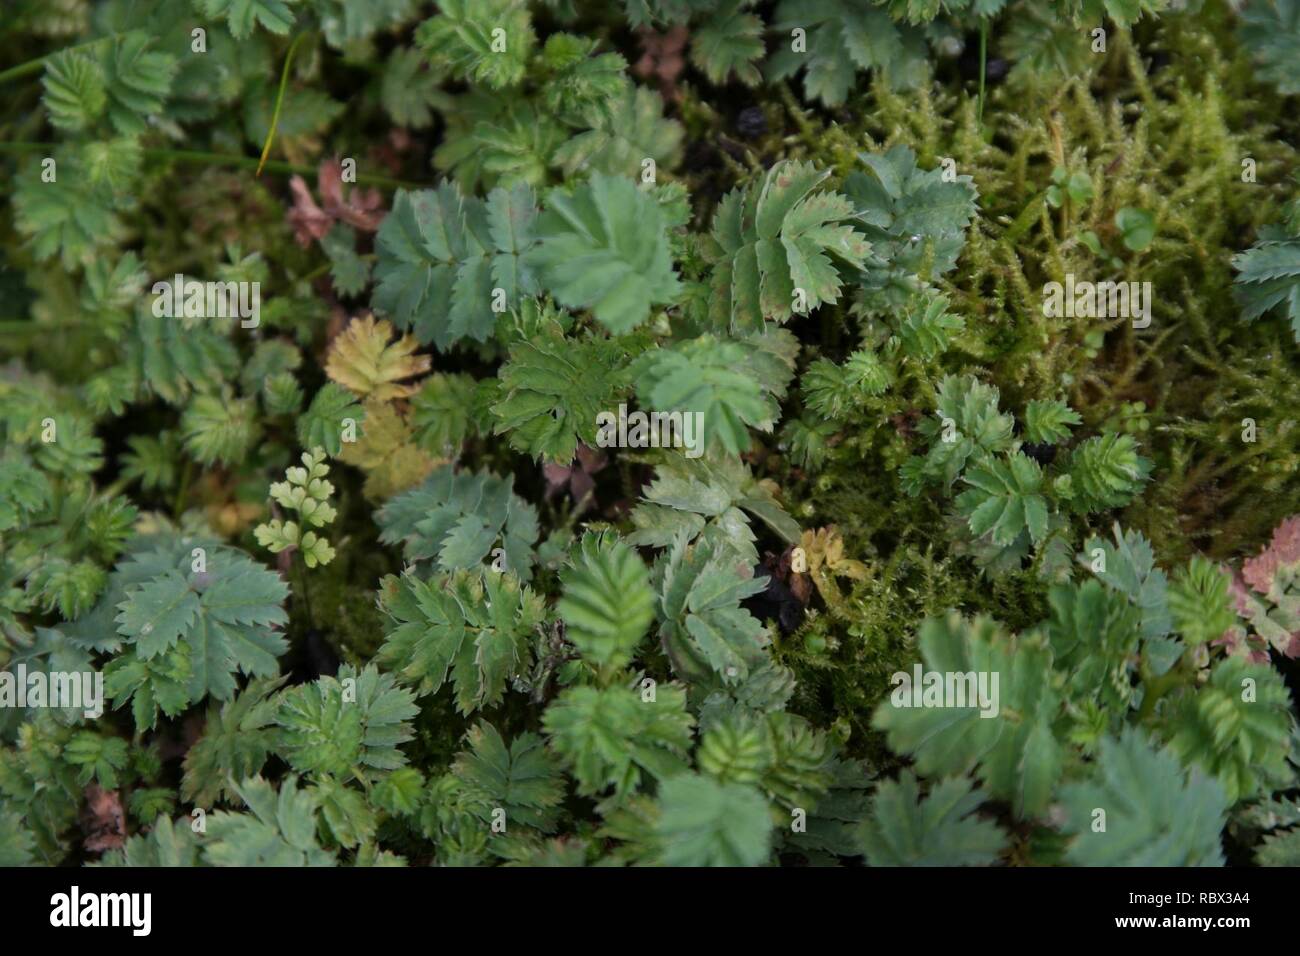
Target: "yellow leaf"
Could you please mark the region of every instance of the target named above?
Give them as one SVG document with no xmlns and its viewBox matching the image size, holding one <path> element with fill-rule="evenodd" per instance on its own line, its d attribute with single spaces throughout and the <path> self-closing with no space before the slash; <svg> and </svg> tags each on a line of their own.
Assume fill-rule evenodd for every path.
<svg viewBox="0 0 1300 956">
<path fill-rule="evenodd" d="M 427 356 L 414 354 L 418 346 L 417 339 L 407 334 L 390 343 L 395 331 L 389 322 L 367 315 L 353 320 L 331 345 L 325 369 L 329 378 L 360 396 L 385 401 L 409 396 L 419 389 L 419 382 L 402 382 L 429 371 L 432 360 Z"/>
<path fill-rule="evenodd" d="M 865 580 L 870 576 L 866 564 L 844 556 L 844 543 L 836 525 L 831 525 L 814 531 L 804 530 L 799 544 L 804 553 L 809 573 L 823 598 L 829 605 L 840 601 L 841 595 L 833 580 L 835 576 L 846 577 L 852 580 Z"/>
<path fill-rule="evenodd" d="M 370 500 L 382 500 L 419 483 L 443 460 L 435 460 L 413 442 L 411 426 L 392 404 L 370 398 L 364 404 L 366 415 L 364 433 L 357 442 L 344 444 L 339 459 L 362 469 L 367 476 L 363 491 Z"/>
</svg>

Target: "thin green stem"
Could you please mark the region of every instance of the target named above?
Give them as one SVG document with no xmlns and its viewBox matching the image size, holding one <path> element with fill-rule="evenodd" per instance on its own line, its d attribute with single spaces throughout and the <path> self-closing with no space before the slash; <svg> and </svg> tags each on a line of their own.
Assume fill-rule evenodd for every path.
<svg viewBox="0 0 1300 956">
<path fill-rule="evenodd" d="M 304 31 L 293 40 L 286 55 L 272 117 L 255 175 L 260 176 L 261 172 L 267 161 L 273 142 L 286 90 L 289 73 L 294 55 L 299 44 L 309 31 Z"/>
<path fill-rule="evenodd" d="M 0 84 L 40 72 L 44 67 L 47 61 L 58 53 L 80 49 L 117 38 L 121 34 L 115 33 L 104 37 L 97 38 L 30 60 L 6 70 L 0 72 Z"/>
<path fill-rule="evenodd" d="M 1153 715 L 1157 704 L 1168 692 L 1186 681 L 1188 677 L 1183 660 L 1180 659 L 1169 671 L 1159 676 L 1152 675 L 1147 668 L 1145 660 L 1140 670 L 1144 691 L 1142 703 L 1138 715 L 1139 723 Z"/>
<path fill-rule="evenodd" d="M 148 148 L 141 151 L 147 159 L 166 160 L 207 165 L 219 165 L 254 169 L 260 164 L 258 159 L 237 154 L 162 148 Z M 356 173 L 356 181 L 360 184 L 387 188 L 418 189 L 427 187 L 423 184 L 382 176 Z M 61 145 L 53 142 L 0 142 L 0 152 L 31 152 L 50 151 Z M 264 165 L 267 170 L 278 173 L 314 176 L 317 172 L 317 168 L 277 161 L 267 161 Z"/>
<path fill-rule="evenodd" d="M 48 57 L 47 55 L 16 66 L 0 73 L 0 84 L 15 79 L 39 72 L 43 68 Z"/>
<path fill-rule="evenodd" d="M 185 463 L 180 483 L 173 507 L 173 514 L 175 518 L 179 519 L 183 511 L 183 507 L 187 494 L 192 475 L 193 465 L 193 460 L 187 457 Z"/>
<path fill-rule="evenodd" d="M 982 129 L 982 118 L 985 99 L 987 43 L 988 25 L 988 18 L 982 18 L 980 24 L 979 47 L 979 82 L 977 116 L 977 121 Z"/>
</svg>

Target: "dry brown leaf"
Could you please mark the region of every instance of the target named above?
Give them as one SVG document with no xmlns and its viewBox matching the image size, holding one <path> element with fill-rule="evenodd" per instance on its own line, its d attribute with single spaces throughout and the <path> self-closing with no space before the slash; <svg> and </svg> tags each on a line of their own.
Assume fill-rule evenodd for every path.
<svg viewBox="0 0 1300 956">
<path fill-rule="evenodd" d="M 294 175 L 289 182 L 293 204 L 286 216 L 297 241 L 304 247 L 323 238 L 339 220 L 363 231 L 372 232 L 377 230 L 385 215 L 380 194 L 376 189 L 363 190 L 355 187 L 348 196 L 344 195 L 341 164 L 336 160 L 323 160 L 319 166 L 317 188 L 321 197 L 321 204 L 317 204 L 310 189 L 300 176 Z"/>
<path fill-rule="evenodd" d="M 83 846 L 88 852 L 99 852 L 121 848 L 125 844 L 126 832 L 125 818 L 119 793 L 115 790 L 106 792 L 97 784 L 92 782 L 85 789 L 86 803 L 81 815 L 81 824 L 84 835 Z"/>
</svg>

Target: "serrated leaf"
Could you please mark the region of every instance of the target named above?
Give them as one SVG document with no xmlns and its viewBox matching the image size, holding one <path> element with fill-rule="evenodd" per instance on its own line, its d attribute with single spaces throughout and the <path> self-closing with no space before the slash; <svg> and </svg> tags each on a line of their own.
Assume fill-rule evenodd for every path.
<svg viewBox="0 0 1300 956">
<path fill-rule="evenodd" d="M 922 625 L 919 642 L 925 672 L 974 676 L 987 682 L 991 704 L 999 709 L 985 717 L 979 700 L 947 701 L 945 706 L 911 706 L 913 696 L 900 687 L 875 712 L 873 724 L 887 733 L 890 746 L 914 757 L 918 771 L 927 776 L 955 775 L 974 770 L 992 796 L 1009 801 L 1019 818 L 1041 814 L 1049 801 L 1064 759 L 1063 748 L 1051 732 L 1060 702 L 1052 681 L 1051 652 L 1040 635 L 1008 637 L 989 618 L 966 619 L 952 611 L 944 618 L 930 618 Z M 991 689 L 995 674 L 999 685 L 996 699 Z"/>
<path fill-rule="evenodd" d="M 542 724 L 555 750 L 568 766 L 581 794 L 594 795 L 612 787 L 619 795 L 638 789 L 646 777 L 661 780 L 684 772 L 689 765 L 687 756 L 694 720 L 685 708 L 685 691 L 681 686 L 659 684 L 652 698 L 626 687 L 575 687 L 564 690 L 545 710 Z"/>
<path fill-rule="evenodd" d="M 531 190 L 521 183 L 509 191 L 493 190 L 486 203 L 472 196 L 462 198 L 458 186 L 446 182 L 436 190 L 398 191 L 376 238 L 376 286 L 371 300 L 375 309 L 392 316 L 399 327 L 411 330 L 423 345 L 431 342 L 443 351 L 465 336 L 483 342 L 494 330 L 498 304 L 506 308 L 516 305 L 521 297 L 537 291 L 525 254 L 531 246 L 531 221 L 536 209 Z"/>
<path fill-rule="evenodd" d="M 419 384 L 401 381 L 426 373 L 432 364 L 429 357 L 414 354 L 419 345 L 411 335 L 394 337 L 394 330 L 388 322 L 367 315 L 353 321 L 332 341 L 325 368 L 327 376 L 362 397 L 373 397 L 377 402 L 407 397 L 418 390 Z"/>
<path fill-rule="evenodd" d="M 556 189 L 547 197 L 547 208 L 536 223 L 537 246 L 529 252 L 524 261 L 537 271 L 542 286 L 562 305 L 576 309 L 591 309 L 598 321 L 616 334 L 626 333 L 646 320 L 653 304 L 672 304 L 681 290 L 673 265 L 660 208 L 651 195 L 638 189 L 630 179 L 597 173 L 571 194 Z"/>
<path fill-rule="evenodd" d="M 985 798 L 965 779 L 951 778 L 936 782 L 925 796 L 921 796 L 916 778 L 911 772 L 903 772 L 896 781 L 885 781 L 877 787 L 870 804 L 870 815 L 859 828 L 859 836 L 868 864 L 874 866 L 977 866 L 994 864 L 1006 843 L 1006 834 L 994 823 L 974 815 Z"/>
<path fill-rule="evenodd" d="M 600 668 L 617 669 L 630 662 L 654 615 L 653 596 L 646 567 L 633 550 L 615 538 L 589 534 L 584 536 L 571 567 L 560 575 L 565 592 L 555 608 L 566 624 L 566 637 L 575 645 L 586 660 Z"/>
<path fill-rule="evenodd" d="M 1186 772 L 1170 750 L 1157 750 L 1140 730 L 1128 728 L 1118 738 L 1106 737 L 1101 744 L 1100 755 L 1091 780 L 1063 785 L 1060 797 L 1065 810 L 1065 832 L 1075 835 L 1066 857 L 1077 866 L 1221 866 L 1224 861 L 1219 835 L 1225 821 L 1228 802 L 1219 784 L 1197 771 Z"/>
<path fill-rule="evenodd" d="M 414 684 L 420 693 L 437 693 L 446 682 L 454 684 L 458 710 L 466 714 L 499 702 L 504 695 L 507 680 L 526 672 L 530 665 L 532 632 L 543 616 L 541 601 L 511 573 L 458 571 L 427 582 L 410 575 L 386 577 L 381 583 L 380 606 L 391 622 L 377 659 L 395 671 L 404 682 Z"/>
</svg>

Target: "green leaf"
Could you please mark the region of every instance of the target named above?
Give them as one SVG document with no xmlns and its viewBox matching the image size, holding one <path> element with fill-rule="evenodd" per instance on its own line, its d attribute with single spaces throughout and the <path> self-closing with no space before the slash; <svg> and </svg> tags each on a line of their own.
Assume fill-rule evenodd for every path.
<svg viewBox="0 0 1300 956">
<path fill-rule="evenodd" d="M 371 267 L 369 262 L 363 260 L 356 251 L 356 230 L 345 224 L 338 222 L 321 241 L 321 247 L 330 261 L 330 274 L 335 290 L 342 296 L 350 298 L 358 295 L 369 284 Z"/>
<path fill-rule="evenodd" d="M 141 387 L 175 406 L 183 405 L 193 393 L 208 394 L 219 392 L 224 384 L 233 380 L 240 367 L 240 354 L 228 338 L 204 326 L 187 328 L 178 320 L 153 315 L 151 310 L 137 310 L 134 326 L 128 330 L 124 339 L 124 363 Z"/>
<path fill-rule="evenodd" d="M 1063 785 L 1060 794 L 1066 817 L 1063 830 L 1075 837 L 1067 850 L 1067 859 L 1077 866 L 1222 866 L 1224 861 L 1219 834 L 1225 822 L 1228 800 L 1219 784 L 1197 771 L 1185 772 L 1171 750 L 1156 750 L 1141 731 L 1129 727 L 1116 739 L 1108 736 L 1101 741 L 1100 757 L 1090 780 Z"/>
<path fill-rule="evenodd" d="M 80 768 L 78 782 L 83 785 L 87 784 L 93 779 L 106 790 L 115 790 L 118 786 L 118 772 L 126 768 L 128 761 L 128 742 L 118 737 L 103 736 L 89 731 L 79 731 L 69 741 L 62 755 L 69 763 Z"/>
<path fill-rule="evenodd" d="M 612 787 L 620 795 L 640 788 L 645 777 L 662 780 L 685 772 L 690 765 L 687 757 L 694 719 L 686 709 L 686 689 L 676 684 L 658 684 L 651 692 L 622 687 L 574 687 L 566 689 L 546 708 L 542 723 L 554 749 L 566 764 L 582 795 L 595 795 Z"/>
<path fill-rule="evenodd" d="M 327 382 L 316 394 L 307 410 L 297 420 L 297 434 L 300 445 L 307 448 L 322 447 L 334 458 L 341 454 L 343 439 L 350 419 L 359 439 L 362 432 L 359 426 L 365 419 L 365 410 L 347 389 L 333 382 Z"/>
<path fill-rule="evenodd" d="M 1188 644 L 1199 644 L 1218 639 L 1237 623 L 1237 617 L 1229 597 L 1230 574 L 1217 564 L 1197 554 L 1176 576 L 1168 591 L 1168 603 L 1174 626 Z"/>
<path fill-rule="evenodd" d="M 926 796 L 921 796 L 916 776 L 905 770 L 896 781 L 884 781 L 877 788 L 870 803 L 870 815 L 859 828 L 859 838 L 868 863 L 872 866 L 984 866 L 994 864 L 1006 844 L 1006 834 L 994 823 L 974 815 L 985 797 L 965 779 L 951 778 L 936 782 Z"/>
<path fill-rule="evenodd" d="M 537 246 L 524 259 L 538 273 L 542 285 L 561 304 L 572 309 L 590 309 L 599 322 L 618 335 L 644 322 L 654 304 L 668 305 L 676 300 L 681 288 L 673 267 L 660 206 L 650 194 L 637 188 L 630 179 L 597 173 L 570 194 L 556 189 L 547 196 L 547 209 L 536 223 Z"/>
<path fill-rule="evenodd" d="M 53 493 L 49 480 L 41 470 L 35 467 L 23 457 L 5 457 L 0 460 L 0 531 L 10 531 L 23 527 L 46 506 Z"/>
<path fill-rule="evenodd" d="M 945 617 L 930 618 L 922 625 L 918 642 L 926 673 L 968 675 L 986 679 L 991 704 L 998 708 L 994 715 L 983 717 L 979 700 L 947 701 L 945 706 L 912 706 L 912 693 L 908 685 L 899 686 L 877 709 L 872 724 L 887 733 L 890 747 L 914 757 L 918 771 L 927 776 L 958 775 L 974 770 L 992 796 L 1009 802 L 1020 819 L 1038 815 L 1046 808 L 1064 761 L 1063 747 L 1051 730 L 1061 703 L 1052 681 L 1051 652 L 1041 635 L 1006 636 L 988 617 L 967 619 L 952 611 Z M 991 688 L 995 674 L 999 684 L 996 698 Z"/>
<path fill-rule="evenodd" d="M 1164 637 L 1173 627 L 1168 605 L 1168 582 L 1164 571 L 1156 567 L 1151 545 L 1140 532 L 1123 531 L 1117 521 L 1113 529 L 1114 545 L 1094 536 L 1086 542 L 1077 559 L 1107 585 L 1125 595 L 1141 612 L 1143 638 L 1147 639 Z"/>
<path fill-rule="evenodd" d="M 663 646 L 676 673 L 685 680 L 739 684 L 768 661 L 770 637 L 764 625 L 740 605 L 743 600 L 764 590 L 767 579 L 755 577 L 747 561 L 718 536 L 703 536 L 692 547 L 683 533 L 655 565 L 652 581 L 658 595 L 656 609 Z"/>
<path fill-rule="evenodd" d="M 926 75 L 924 33 L 919 29 L 896 24 L 884 9 L 838 0 L 784 0 L 777 8 L 772 28 L 786 41 L 775 50 L 766 67 L 768 82 L 779 80 L 804 70 L 803 88 L 806 99 L 819 99 L 826 107 L 838 107 L 844 103 L 849 93 L 860 81 L 856 79 L 856 70 L 876 69 L 885 70 L 896 88 L 913 86 Z M 806 50 L 795 52 L 789 39 L 793 28 L 806 30 Z"/>
<path fill-rule="evenodd" d="M 1217 778 L 1230 803 L 1263 795 L 1287 782 L 1292 719 L 1290 695 L 1280 675 L 1268 664 L 1254 664 L 1237 655 L 1219 660 L 1211 671 L 1209 681 L 1193 693 L 1185 692 L 1172 704 L 1166 732 L 1170 747 L 1188 766 L 1195 763 Z"/>
<path fill-rule="evenodd" d="M 234 697 L 219 706 L 214 702 L 209 705 L 202 735 L 185 753 L 181 793 L 184 800 L 199 806 L 209 806 L 234 794 L 230 781 L 245 779 L 259 773 L 276 744 L 275 713 L 279 702 L 273 695 L 283 684 L 287 677 L 252 681 Z"/>
<path fill-rule="evenodd" d="M 278 794 L 260 775 L 234 784 L 236 792 L 249 809 L 248 813 L 219 810 L 207 816 L 207 837 L 203 851 L 205 860 L 212 865 L 237 867 L 260 866 L 291 867 L 336 865 L 335 855 L 321 848 L 316 838 L 318 798 L 309 791 L 297 789 L 297 775 L 290 775 L 281 781 Z"/>
<path fill-rule="evenodd" d="M 260 24 L 264 29 L 279 35 L 288 34 L 294 23 L 294 15 L 289 6 L 297 0 L 194 0 L 195 6 L 207 16 L 217 18 L 224 16 L 232 36 L 237 40 L 243 40 L 251 35 L 255 26 Z"/>
<path fill-rule="evenodd" d="M 754 62 L 762 58 L 765 50 L 762 38 L 764 27 L 762 20 L 753 14 L 741 12 L 751 0 L 728 0 L 693 30 L 691 46 L 691 58 L 696 67 L 703 71 L 711 83 L 722 86 L 733 73 L 746 86 L 757 86 L 761 80 L 761 75 Z"/>
<path fill-rule="evenodd" d="M 750 565 L 758 564 L 757 537 L 750 527 L 750 516 L 757 517 L 787 543 L 794 544 L 800 537 L 800 526 L 783 509 L 766 485 L 758 481 L 744 462 L 734 456 L 714 455 L 693 459 L 670 453 L 657 463 L 655 478 L 643 491 L 643 499 L 633 511 L 632 520 L 636 530 L 627 539 L 630 544 L 669 547 L 682 532 L 693 539 L 710 527 L 723 535 L 734 550 L 748 559 Z"/>
<path fill-rule="evenodd" d="M 1115 214 L 1115 226 L 1120 232 L 1124 246 L 1132 251 L 1142 251 L 1150 245 L 1156 233 L 1155 218 L 1147 211 L 1131 207 L 1124 207 Z"/>
<path fill-rule="evenodd" d="M 567 33 L 554 33 L 547 39 L 541 58 L 549 73 L 542 93 L 548 110 L 566 121 L 581 123 L 584 117 L 609 106 L 620 97 L 627 85 L 625 74 L 627 62 L 617 52 L 594 55 L 598 42 Z"/>
<path fill-rule="evenodd" d="M 278 629 L 289 620 L 282 606 L 289 590 L 280 578 L 235 549 L 213 546 L 203 548 L 206 570 L 195 571 L 190 543 L 178 541 L 133 559 L 143 570 L 137 573 L 129 563 L 113 575 L 121 582 L 115 590 L 112 578 L 106 601 L 117 601 L 116 629 L 132 646 L 136 660 L 120 659 L 114 662 L 123 670 L 107 682 L 114 697 L 130 697 L 160 678 L 168 688 L 155 702 L 177 704 L 174 682 L 185 680 L 189 700 L 196 701 L 209 694 L 224 701 L 235 693 L 235 671 L 257 676 L 273 676 L 279 672 L 277 659 L 288 646 Z M 182 668 L 172 656 L 175 651 L 187 665 Z M 146 705 L 151 726 L 155 710 Z"/>
<path fill-rule="evenodd" d="M 64 268 L 70 270 L 89 265 L 100 249 L 116 242 L 123 236 L 123 225 L 117 214 L 117 201 L 100 187 L 91 186 L 88 176 L 80 176 L 81 164 L 77 160 L 56 154 L 58 180 L 51 183 L 41 181 L 42 169 L 34 163 L 19 173 L 13 197 L 15 226 L 29 241 L 33 253 L 38 260 L 45 261 L 57 255 Z"/>
<path fill-rule="evenodd" d="M 503 398 L 490 408 L 497 421 L 494 433 L 507 435 L 511 446 L 535 457 L 566 465 L 573 460 L 579 442 L 593 447 L 597 442 L 597 416 L 615 402 L 620 386 L 619 374 L 623 363 L 623 349 L 612 340 L 597 338 L 569 339 L 554 333 L 511 345 L 507 362 L 498 371 Z"/>
<path fill-rule="evenodd" d="M 1250 0 L 1243 4 L 1239 12 L 1238 37 L 1256 65 L 1254 73 L 1259 79 L 1272 84 L 1284 95 L 1300 94 L 1300 79 L 1293 67 L 1300 55 L 1300 6 L 1293 0 Z"/>
<path fill-rule="evenodd" d="M 588 533 L 583 538 L 574 557 L 574 564 L 561 573 L 564 594 L 555 609 L 566 625 L 565 637 L 576 646 L 585 660 L 601 669 L 612 670 L 626 666 L 632 659 L 654 615 L 654 594 L 650 587 L 648 571 L 636 552 L 612 535 L 604 536 Z"/>
<path fill-rule="evenodd" d="M 538 291 L 526 254 L 533 246 L 536 209 L 532 190 L 524 184 L 494 190 L 485 202 L 471 196 L 463 198 L 456 184 L 445 183 L 436 190 L 396 191 L 392 211 L 386 216 L 376 238 L 375 289 L 371 300 L 374 308 L 392 316 L 398 327 L 412 330 L 422 344 L 432 343 L 443 351 L 464 337 L 483 342 L 493 333 L 498 307 L 516 307 L 521 297 Z"/>
<path fill-rule="evenodd" d="M 117 132 L 126 135 L 137 135 L 148 130 L 150 118 L 163 111 L 177 67 L 176 58 L 167 53 L 148 50 L 154 39 L 143 31 L 133 30 L 105 45 L 101 58 L 101 66 L 108 95 L 107 114 Z"/>
<path fill-rule="evenodd" d="M 676 167 L 681 155 L 684 130 L 679 122 L 664 117 L 664 101 L 656 91 L 626 82 L 617 98 L 589 106 L 582 121 L 591 129 L 579 133 L 551 150 L 545 157 L 547 164 L 561 167 L 570 178 L 588 172 L 640 178 L 645 172 L 644 160 L 653 160 L 656 168 L 670 169 Z"/>
<path fill-rule="evenodd" d="M 495 90 L 517 85 L 523 79 L 528 58 L 536 41 L 527 4 L 521 0 L 444 0 L 439 5 L 439 13 L 422 24 L 416 31 L 416 42 L 439 71 L 451 71 L 458 78 L 482 84 Z"/>
<path fill-rule="evenodd" d="M 420 447 L 438 457 L 458 457 L 456 452 L 475 426 L 473 405 L 477 391 L 475 379 L 467 375 L 436 372 L 426 379 L 420 391 L 412 397 L 410 421 Z"/>
<path fill-rule="evenodd" d="M 438 89 L 437 76 L 431 71 L 421 69 L 425 62 L 419 52 L 413 49 L 398 47 L 388 54 L 381 81 L 380 96 L 382 107 L 396 126 L 422 130 L 432 124 L 431 109 L 445 105 L 448 98 Z"/>
<path fill-rule="evenodd" d="M 771 849 L 772 825 L 766 802 L 757 791 L 744 785 L 719 783 L 707 777 L 687 773 L 672 778 L 662 783 L 659 794 L 660 817 L 654 830 L 661 844 L 660 862 L 667 866 L 759 866 L 767 860 Z"/>
<path fill-rule="evenodd" d="M 530 733 L 520 734 L 508 745 L 490 723 L 481 721 L 466 733 L 471 750 L 460 753 L 452 764 L 452 771 L 463 784 L 467 809 L 486 824 L 492 824 L 495 810 L 504 810 L 507 833 L 519 825 L 535 828 L 545 833 L 554 832 L 558 814 L 557 809 L 566 794 L 563 778 L 540 736 Z"/>
<path fill-rule="evenodd" d="M 425 582 L 408 573 L 400 578 L 389 576 L 381 580 L 380 607 L 392 622 L 376 658 L 395 671 L 403 682 L 415 684 L 419 693 L 436 693 L 448 681 L 454 684 L 457 707 L 464 714 L 496 704 L 503 699 L 508 680 L 527 673 L 532 660 L 531 643 L 533 632 L 544 616 L 542 601 L 511 573 L 459 571 Z"/>
<path fill-rule="evenodd" d="M 32 600 L 48 611 L 58 610 L 59 614 L 67 621 L 75 620 L 92 607 L 106 585 L 107 573 L 94 562 L 84 560 L 73 563 L 61 558 L 49 558 L 34 569 L 28 578 L 26 589 Z"/>
<path fill-rule="evenodd" d="M 310 793 L 317 800 L 325 832 L 341 847 L 352 848 L 362 844 L 372 844 L 378 824 L 378 817 L 364 795 L 340 783 L 331 777 L 323 776 L 317 779 L 310 788 Z M 361 865 L 359 853 L 357 865 Z"/>
<path fill-rule="evenodd" d="M 187 819 L 175 824 L 169 816 L 162 816 L 154 820 L 147 835 L 136 835 L 128 837 L 123 849 L 106 852 L 100 861 L 100 865 L 156 868 L 191 867 L 198 866 L 200 862 L 200 846 Z"/>
<path fill-rule="evenodd" d="M 983 384 L 971 376 L 946 376 L 940 381 L 937 391 L 937 406 L 935 415 L 922 420 L 917 430 L 931 443 L 924 459 L 913 459 L 915 477 L 905 485 L 912 494 L 926 483 L 939 484 L 949 488 L 972 460 L 977 461 L 1009 450 L 1013 440 L 1014 420 L 1012 416 L 999 410 L 999 392 L 997 388 Z"/>
<path fill-rule="evenodd" d="M 59 129 L 76 132 L 92 127 L 103 114 L 108 102 L 103 74 L 97 62 L 85 53 L 74 50 L 65 50 L 46 59 L 43 81 L 45 89 L 43 100 L 52 124 Z"/>
<path fill-rule="evenodd" d="M 1150 474 L 1152 462 L 1138 454 L 1136 440 L 1129 434 L 1109 433 L 1086 440 L 1073 450 L 1068 465 L 1068 495 L 1072 508 L 1080 515 L 1125 506 L 1137 495 Z M 1058 480 L 1058 492 L 1065 490 Z"/>
<path fill-rule="evenodd" d="M 503 550 L 505 555 L 493 555 L 494 566 L 511 572 L 527 581 L 534 560 L 533 548 L 538 536 L 538 520 L 536 510 L 513 492 L 513 476 L 504 480 L 490 473 L 455 472 L 449 465 L 435 470 L 420 486 L 392 497 L 375 515 L 382 543 L 402 543 L 406 559 L 416 562 L 434 559 L 442 570 L 477 568 L 497 547 Z"/>
<path fill-rule="evenodd" d="M 1251 323 L 1270 311 L 1285 316 L 1290 323 L 1296 341 L 1300 343 L 1300 238 L 1289 236 L 1280 228 L 1274 227 L 1249 249 L 1233 257 L 1232 266 L 1238 273 L 1234 280 L 1233 295 L 1242 308 L 1242 319 Z"/>
<path fill-rule="evenodd" d="M 1113 724 L 1117 725 L 1132 705 L 1135 691 L 1134 682 L 1140 633 L 1140 615 L 1138 609 L 1122 594 L 1105 586 L 1095 578 L 1078 584 L 1053 586 L 1048 596 L 1052 611 L 1046 630 L 1052 648 L 1056 670 L 1069 675 L 1065 683 L 1066 695 L 1080 704 L 1098 700 L 1110 710 Z"/>
<path fill-rule="evenodd" d="M 419 770 L 408 766 L 393 771 L 385 775 L 374 787 L 371 792 L 373 801 L 377 807 L 393 814 L 407 816 L 414 814 L 420 807 L 424 798 L 425 780 Z"/>
<path fill-rule="evenodd" d="M 1255 851 L 1255 861 L 1259 866 L 1270 867 L 1291 867 L 1300 866 L 1300 826 L 1266 835 Z"/>
<path fill-rule="evenodd" d="M 199 462 L 206 465 L 218 463 L 229 464 L 244 460 L 261 435 L 255 402 L 247 398 L 236 398 L 229 394 L 219 395 L 197 395 L 192 398 L 181 418 L 181 434 L 187 450 Z"/>
<path fill-rule="evenodd" d="M 830 256 L 850 266 L 861 267 L 870 247 L 861 234 L 845 221 L 855 215 L 850 200 L 836 192 L 813 192 L 831 175 L 807 163 L 784 161 L 773 166 L 763 177 L 723 197 L 714 218 L 709 254 L 713 265 L 711 317 L 717 324 L 736 330 L 762 329 L 765 317 L 785 322 L 795 314 L 807 314 L 825 303 L 837 303 L 843 281 Z"/>
<path fill-rule="evenodd" d="M 773 409 L 758 380 L 744 369 L 747 351 L 737 343 L 706 335 L 699 338 L 646 351 L 630 367 L 642 406 L 655 412 L 680 412 L 686 428 L 685 416 L 693 416 L 694 445 L 687 453 L 697 457 L 706 445 L 719 445 L 733 456 L 750 448 L 749 427 L 770 431 L 773 424 Z"/>
<path fill-rule="evenodd" d="M 189 580 L 179 571 L 170 571 L 137 588 L 124 605 L 117 619 L 119 633 L 135 637 L 141 658 L 147 660 L 173 647 L 182 636 L 189 632 L 200 609 L 199 595 L 191 588 Z"/>
<path fill-rule="evenodd" d="M 1024 431 L 1027 441 L 1035 443 L 1060 444 L 1070 437 L 1070 426 L 1082 423 L 1082 417 L 1061 400 L 1032 400 L 1027 404 L 1024 419 Z"/>
<path fill-rule="evenodd" d="M 166 653 L 148 660 L 142 660 L 134 646 L 111 661 L 105 668 L 105 691 L 118 708 L 130 700 L 136 727 L 141 730 L 155 728 L 159 711 L 170 717 L 176 717 L 195 700 L 191 689 L 194 674 L 191 655 L 184 646 L 178 646 Z"/>
<path fill-rule="evenodd" d="M 419 712 L 413 692 L 395 686 L 395 678 L 370 665 L 359 671 L 350 665 L 343 665 L 335 677 L 325 676 L 310 684 L 298 685 L 283 694 L 275 719 L 281 731 L 279 747 L 296 771 L 350 778 L 360 767 L 391 771 L 405 764 L 406 759 L 396 746 L 415 737 L 409 721 Z"/>
<path fill-rule="evenodd" d="M 958 512 L 967 519 L 971 534 L 977 538 L 987 535 L 994 544 L 1004 546 L 1012 544 L 1025 531 L 1036 545 L 1042 541 L 1048 531 L 1048 503 L 1043 493 L 1043 477 L 1041 469 L 1035 461 L 1018 452 L 1000 459 L 987 459 L 965 471 L 961 479 L 972 487 L 955 498 Z"/>
<path fill-rule="evenodd" d="M 924 361 L 933 360 L 949 349 L 955 337 L 967 329 L 963 317 L 947 313 L 949 299 L 938 295 L 919 296 L 919 301 L 909 298 L 903 321 L 897 327 L 897 339 L 906 355 Z"/>
<path fill-rule="evenodd" d="M 344 51 L 374 37 L 380 31 L 398 29 L 408 21 L 412 14 L 412 0 L 309 0 L 329 45 L 337 50 Z"/>
<path fill-rule="evenodd" d="M 893 312 L 910 300 L 917 288 L 926 286 L 933 277 L 953 270 L 965 243 L 966 232 L 976 213 L 977 192 L 970 175 L 948 176 L 942 166 L 926 171 L 918 167 L 914 150 L 900 143 L 886 152 L 858 155 L 868 172 L 855 172 L 846 177 L 843 191 L 852 201 L 863 234 L 872 247 L 862 278 L 865 295 L 862 304 L 869 311 Z"/>
</svg>

